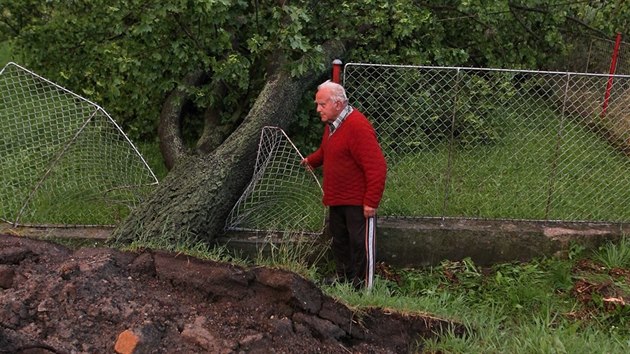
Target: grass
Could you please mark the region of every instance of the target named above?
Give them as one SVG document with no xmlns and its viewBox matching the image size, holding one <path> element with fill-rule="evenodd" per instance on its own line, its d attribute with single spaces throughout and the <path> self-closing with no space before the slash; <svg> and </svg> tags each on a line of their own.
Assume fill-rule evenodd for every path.
<svg viewBox="0 0 630 354">
<path fill-rule="evenodd" d="M 134 142 L 137 148 L 159 181 L 161 181 L 165 178 L 168 173 L 166 166 L 164 163 L 163 158 L 159 149 L 159 143 L 155 142 L 142 142 L 136 143 Z"/>
<path fill-rule="evenodd" d="M 317 237 L 312 235 L 306 235 L 298 233 L 283 233 L 279 238 L 275 235 L 268 235 L 267 239 L 268 243 L 259 249 L 257 257 L 253 262 L 258 265 L 262 265 L 277 268 L 289 270 L 297 273 L 314 280 L 318 278 L 319 266 L 325 261 L 328 243 Z"/>
<path fill-rule="evenodd" d="M 0 42 L 0 68 L 4 67 L 9 61 L 13 60 L 11 47 L 9 42 L 5 41 L 6 42 Z"/>
<path fill-rule="evenodd" d="M 593 280 L 591 284 L 605 284 L 600 289 L 608 292 L 612 286 L 620 298 L 630 299 L 630 268 L 626 268 L 625 277 L 607 274 L 612 269 L 597 262 L 600 268 L 582 269 L 579 265 L 589 259 L 608 259 L 610 253 L 623 254 L 630 251 L 629 244 L 626 237 L 621 243 L 611 243 L 592 255 L 583 254 L 573 259 L 539 259 L 528 263 L 500 264 L 484 269 L 467 260 L 460 262 L 444 262 L 440 266 L 423 269 L 409 269 L 400 271 L 402 281 L 398 284 L 378 278 L 374 290 L 368 294 L 357 294 L 342 286 L 327 288 L 328 293 L 356 306 L 375 306 L 393 308 L 403 311 L 423 312 L 463 323 L 468 331 L 463 337 L 450 333 L 418 344 L 425 352 L 436 353 L 624 353 L 630 351 L 630 304 L 610 306 L 601 301 L 605 294 L 594 293 L 586 298 L 578 296 L 577 288 L 582 278 L 600 276 L 598 281 Z"/>
<path fill-rule="evenodd" d="M 623 238 L 618 245 L 614 244 L 608 244 L 604 246 L 600 247 L 599 252 L 595 255 L 594 260 L 602 264 L 606 267 L 611 269 L 614 268 L 630 268 L 630 238 Z"/>
<path fill-rule="evenodd" d="M 162 250 L 169 252 L 186 254 L 200 259 L 211 260 L 219 262 L 227 262 L 244 266 L 252 263 L 239 255 L 229 251 L 226 247 L 217 245 L 208 245 L 208 243 L 199 241 L 195 236 L 184 230 L 181 234 L 175 235 L 164 234 L 161 238 L 148 237 L 145 233 L 137 236 L 131 244 L 121 244 L 113 241 L 108 245 L 127 251 L 136 251 L 146 249 Z"/>
<path fill-rule="evenodd" d="M 630 181 L 627 177 L 630 170 L 628 157 L 616 152 L 610 145 L 595 134 L 588 131 L 577 122 L 565 121 L 563 128 L 563 137 L 560 146 L 557 133 L 560 119 L 555 111 L 538 107 L 535 113 L 526 114 L 515 110 L 497 113 L 502 115 L 504 127 L 500 134 L 501 139 L 494 144 L 469 148 L 459 148 L 451 156 L 447 144 L 439 144 L 412 154 L 398 156 L 391 152 L 387 184 L 380 210 L 382 215 L 472 217 L 488 218 L 611 221 L 624 221 L 630 218 L 627 206 L 630 188 Z M 520 121 L 527 116 L 526 124 Z"/>
</svg>

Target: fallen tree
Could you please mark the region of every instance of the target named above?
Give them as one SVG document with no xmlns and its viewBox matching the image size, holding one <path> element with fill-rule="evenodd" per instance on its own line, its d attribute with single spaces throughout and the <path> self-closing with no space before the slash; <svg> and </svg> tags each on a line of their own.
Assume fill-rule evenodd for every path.
<svg viewBox="0 0 630 354">
<path fill-rule="evenodd" d="M 180 157 L 166 178 L 159 186 L 150 199 L 139 207 L 114 231 L 113 238 L 119 242 L 130 241 L 140 236 L 145 237 L 177 238 L 183 235 L 190 235 L 208 241 L 213 240 L 221 231 L 227 215 L 251 177 L 255 160 L 259 134 L 263 126 L 272 125 L 286 128 L 293 119 L 304 92 L 313 88 L 322 77 L 321 73 L 312 71 L 298 77 L 293 77 L 283 69 L 278 69 L 268 80 L 245 119 L 235 131 L 215 150 L 205 155 L 195 154 Z M 324 51 L 329 63 L 344 52 L 344 45 L 338 41 L 332 41 L 324 45 Z"/>
</svg>

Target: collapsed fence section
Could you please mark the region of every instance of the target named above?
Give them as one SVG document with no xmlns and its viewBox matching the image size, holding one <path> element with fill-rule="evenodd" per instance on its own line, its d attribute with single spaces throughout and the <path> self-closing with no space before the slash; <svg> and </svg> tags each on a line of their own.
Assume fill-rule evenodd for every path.
<svg viewBox="0 0 630 354">
<path fill-rule="evenodd" d="M 113 225 L 123 219 L 157 184 L 157 179 L 139 152 L 111 117 L 99 106 L 57 85 L 14 63 L 9 63 L 0 72 L 0 122 L 4 136 L 0 143 L 0 219 L 15 225 Z"/>
<path fill-rule="evenodd" d="M 344 81 L 351 103 L 365 113 L 373 122 L 388 162 L 388 178 L 380 213 L 389 216 L 434 217 L 583 221 L 630 221 L 630 120 L 630 76 L 506 70 L 357 64 L 345 64 Z"/>
<path fill-rule="evenodd" d="M 302 165 L 303 156 L 282 129 L 268 126 L 262 129 L 256 161 L 252 178 L 246 189 L 231 211 L 226 221 L 225 229 L 235 231 L 254 231 L 297 232 L 317 234 L 323 231 L 326 211 L 322 203 L 322 189 L 317 176 L 313 172 Z"/>
</svg>

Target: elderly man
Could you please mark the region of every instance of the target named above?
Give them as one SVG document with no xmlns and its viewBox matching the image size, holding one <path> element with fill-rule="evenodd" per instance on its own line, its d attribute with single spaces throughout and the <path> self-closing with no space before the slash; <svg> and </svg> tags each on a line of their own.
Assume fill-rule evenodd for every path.
<svg viewBox="0 0 630 354">
<path fill-rule="evenodd" d="M 328 226 L 333 239 L 332 246 L 338 280 L 351 282 L 356 289 L 366 286 L 370 290 L 373 281 L 375 260 L 376 212 L 383 194 L 386 176 L 386 162 L 372 126 L 363 114 L 349 105 L 344 88 L 335 82 L 327 81 L 319 86 L 315 98 L 316 107 L 322 122 L 326 123 L 320 146 L 316 151 L 305 158 L 302 163 L 309 168 L 323 167 L 323 203 L 329 207 Z"/>
</svg>

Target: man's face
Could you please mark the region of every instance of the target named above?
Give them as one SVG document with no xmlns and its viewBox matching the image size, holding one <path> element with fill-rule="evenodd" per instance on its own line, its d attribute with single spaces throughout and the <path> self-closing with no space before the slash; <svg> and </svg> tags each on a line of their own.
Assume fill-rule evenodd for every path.
<svg viewBox="0 0 630 354">
<path fill-rule="evenodd" d="M 326 123 L 330 123 L 334 121 L 341 112 L 343 110 L 343 106 L 342 102 L 336 102 L 331 99 L 331 93 L 329 89 L 324 88 L 317 91 L 315 98 L 316 108 L 320 116 L 322 122 Z"/>
</svg>

